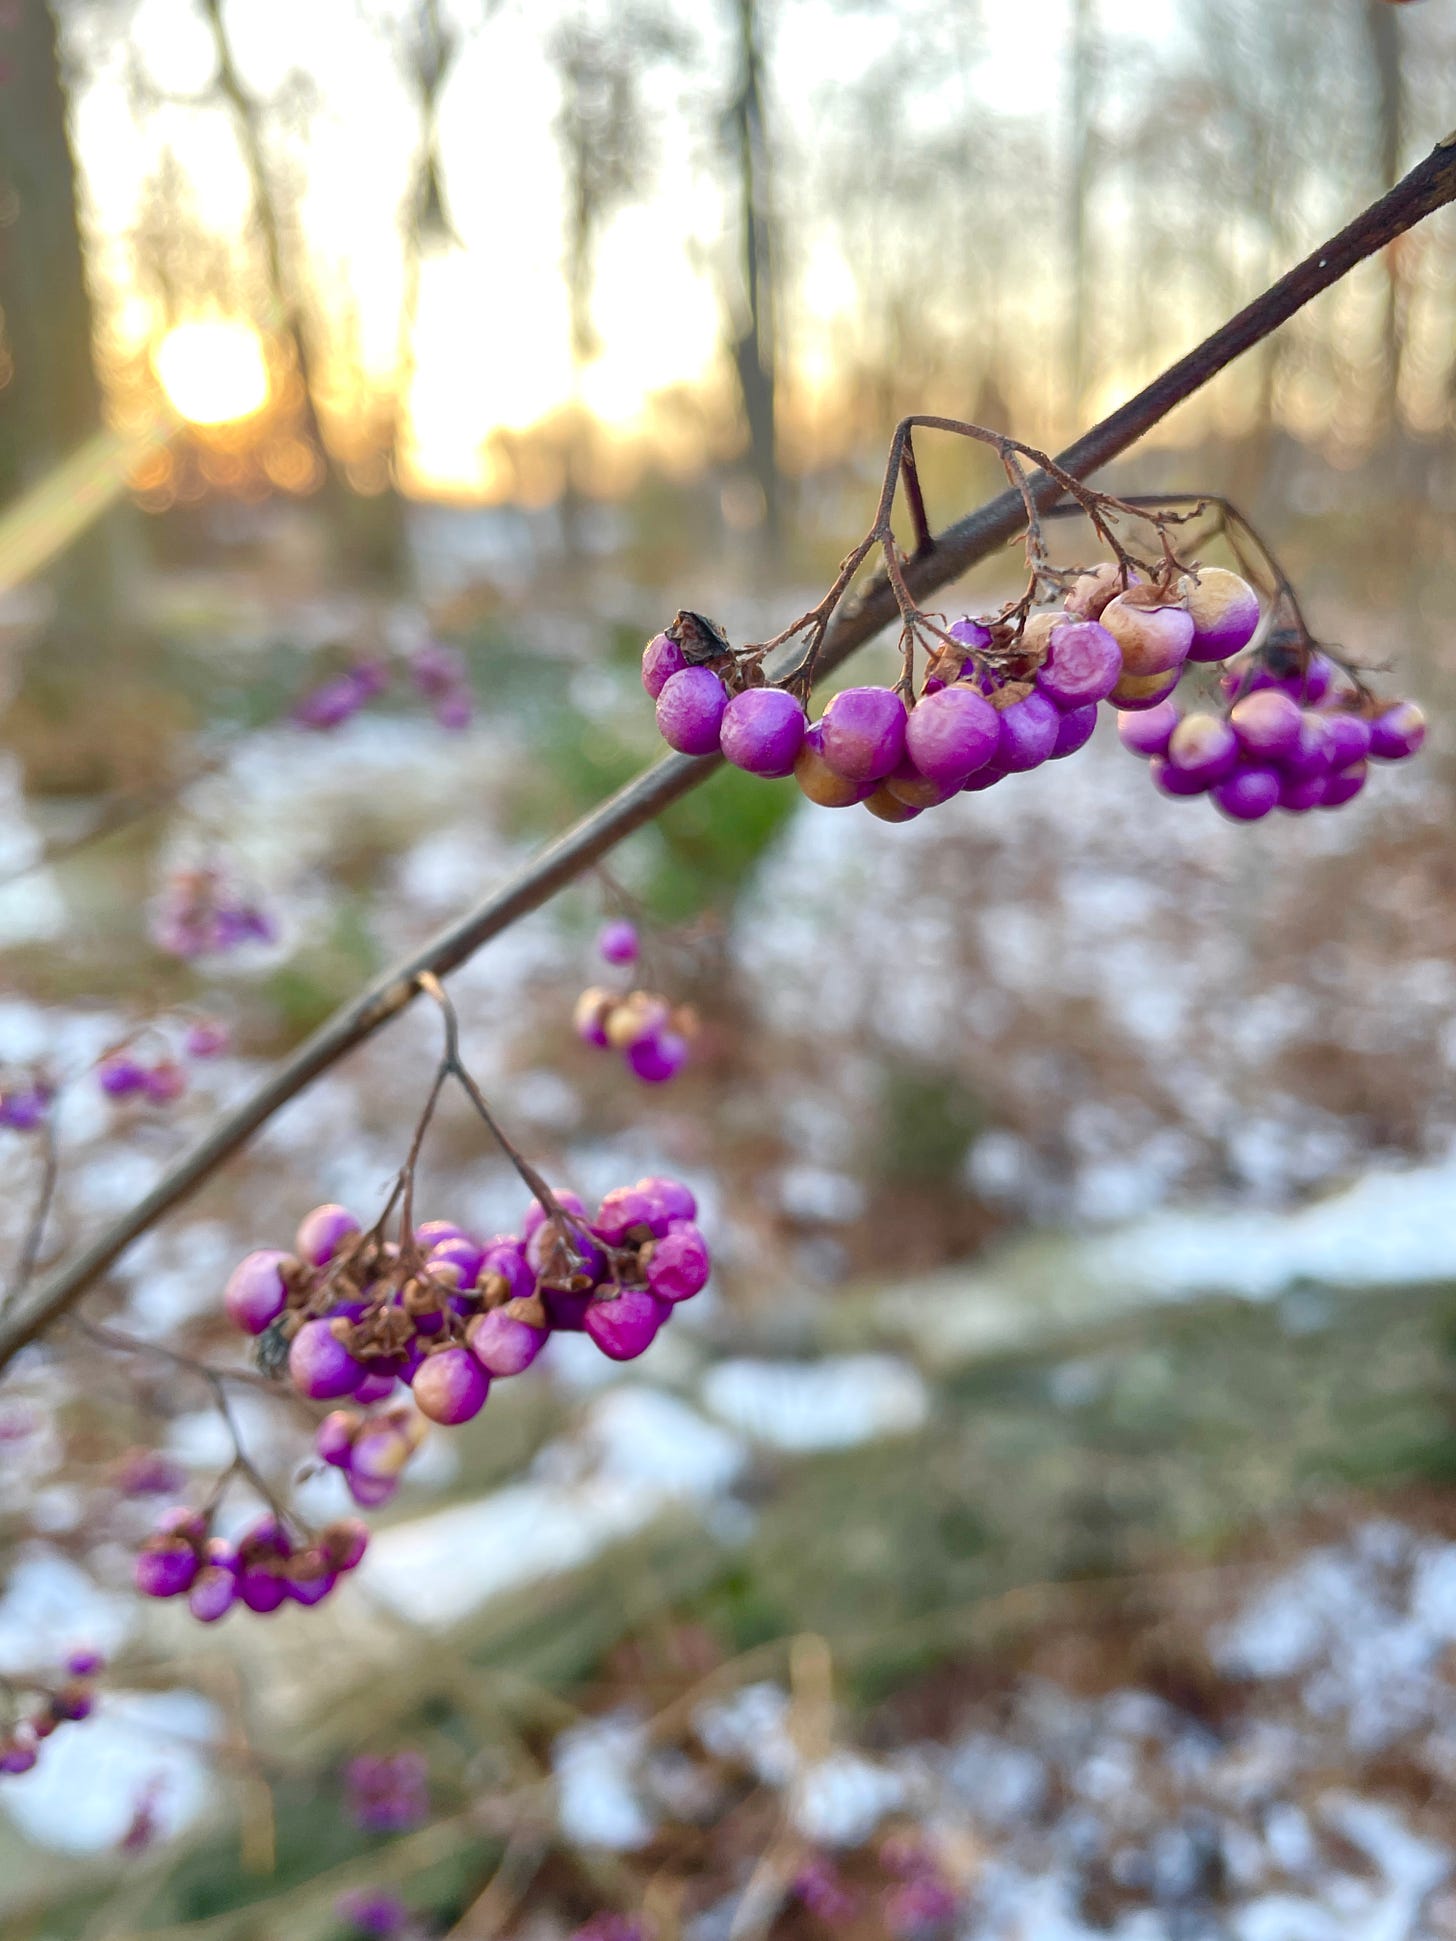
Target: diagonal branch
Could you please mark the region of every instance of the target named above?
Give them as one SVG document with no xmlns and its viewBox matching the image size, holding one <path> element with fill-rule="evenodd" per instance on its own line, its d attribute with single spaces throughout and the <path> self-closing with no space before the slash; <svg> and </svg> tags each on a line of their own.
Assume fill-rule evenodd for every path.
<svg viewBox="0 0 1456 1941">
<path fill-rule="evenodd" d="M 0 1317 L 0 1368 L 65 1312 L 144 1232 L 189 1196 L 286 1103 L 413 1001 L 424 975 L 445 976 L 522 916 L 537 908 L 712 773 L 721 757 L 661 759 L 585 816 L 461 918 L 339 1010 L 171 1169 L 146 1196 L 67 1263 L 20 1294 Z M 1453 133 L 1380 199 L 1176 363 L 1060 454 L 1057 466 L 1079 480 L 1110 462 L 1228 366 L 1360 263 L 1456 198 L 1456 138 Z M 917 597 L 931 593 L 995 553 L 1025 527 L 1026 508 L 1020 493 L 1009 489 L 948 529 L 903 564 L 903 580 Z M 897 616 L 896 599 L 881 576 L 840 612 L 818 662 L 823 673 L 843 662 Z M 1041 510 L 1062 496 L 1064 488 L 1043 471 L 1030 475 L 1029 491 Z"/>
</svg>

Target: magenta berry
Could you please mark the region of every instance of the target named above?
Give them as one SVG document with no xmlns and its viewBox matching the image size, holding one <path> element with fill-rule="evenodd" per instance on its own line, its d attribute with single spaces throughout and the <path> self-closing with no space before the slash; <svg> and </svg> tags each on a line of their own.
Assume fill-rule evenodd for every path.
<svg viewBox="0 0 1456 1941">
<path fill-rule="evenodd" d="M 1008 773 L 1026 772 L 1049 759 L 1056 742 L 1060 721 L 1058 710 L 1044 694 L 1034 692 L 1004 708 L 999 714 L 999 739 L 996 751 L 997 764 Z"/>
<path fill-rule="evenodd" d="M 592 1225 L 595 1233 L 610 1246 L 619 1247 L 629 1242 L 659 1237 L 668 1231 L 671 1217 L 662 1199 L 640 1186 L 615 1188 L 604 1196 Z"/>
<path fill-rule="evenodd" d="M 931 782 L 958 787 L 998 751 L 1001 722 L 991 705 L 968 685 L 957 683 L 935 694 L 922 697 L 911 712 L 906 730 L 906 753 L 920 774 Z"/>
<path fill-rule="evenodd" d="M 649 1193 L 662 1204 L 670 1220 L 691 1220 L 696 1218 L 697 1204 L 694 1196 L 688 1187 L 679 1181 L 661 1176 L 646 1176 L 637 1183 L 637 1189 Z"/>
<path fill-rule="evenodd" d="M 636 926 L 626 919 L 615 919 L 605 924 L 597 936 L 597 952 L 605 962 L 615 965 L 627 965 L 636 962 L 641 950 Z"/>
<path fill-rule="evenodd" d="M 342 1206 L 331 1203 L 315 1207 L 301 1222 L 295 1240 L 297 1255 L 310 1266 L 323 1266 L 338 1256 L 361 1230 L 358 1219 Z"/>
<path fill-rule="evenodd" d="M 719 752 L 721 726 L 728 701 L 726 690 L 718 676 L 705 667 L 687 666 L 668 678 L 657 697 L 656 716 L 659 731 L 670 746 L 680 753 L 697 756 Z"/>
<path fill-rule="evenodd" d="M 261 1334 L 279 1317 L 287 1303 L 287 1290 L 279 1269 L 294 1258 L 281 1250 L 257 1250 L 244 1257 L 230 1276 L 224 1291 L 224 1303 L 230 1319 L 243 1332 L 253 1335 Z"/>
<path fill-rule="evenodd" d="M 118 1052 L 103 1059 L 97 1068 L 98 1081 L 102 1090 L 110 1097 L 133 1096 L 146 1088 L 146 1068 L 132 1056 Z"/>
<path fill-rule="evenodd" d="M 613 1360 L 624 1361 L 637 1358 L 651 1345 L 669 1309 L 645 1289 L 625 1288 L 613 1293 L 608 1289 L 603 1289 L 587 1308 L 584 1319 L 585 1331 L 603 1353 Z"/>
<path fill-rule="evenodd" d="M 894 771 L 906 748 L 907 713 L 902 699 L 892 690 L 877 686 L 848 688 L 832 697 L 819 723 L 819 752 L 830 769 L 853 783 L 874 783 Z"/>
<path fill-rule="evenodd" d="M 441 1424 L 456 1425 L 472 1419 L 485 1406 L 491 1379 L 477 1358 L 464 1347 L 451 1346 L 427 1356 L 415 1375 L 412 1390 L 417 1406 L 424 1415 Z"/>
<path fill-rule="evenodd" d="M 768 779 L 783 778 L 791 773 L 808 723 L 799 699 L 781 689 L 766 687 L 745 690 L 728 701 L 721 720 L 721 746 L 724 757 L 737 768 Z"/>
<path fill-rule="evenodd" d="M 466 1332 L 470 1349 L 491 1376 L 508 1377 L 524 1372 L 534 1361 L 547 1341 L 547 1329 L 521 1317 L 520 1312 L 512 1312 L 513 1303 L 490 1310 L 472 1319 Z"/>
<path fill-rule="evenodd" d="M 1346 713 L 1338 713 L 1326 716 L 1326 728 L 1332 766 L 1336 769 L 1343 769 L 1354 763 L 1364 761 L 1371 751 L 1373 740 L 1372 722 L 1362 716 Z"/>
<path fill-rule="evenodd" d="M 706 1284 L 710 1270 L 709 1252 L 702 1235 L 694 1224 L 684 1221 L 675 1224 L 672 1230 L 653 1244 L 646 1261 L 646 1277 L 649 1290 L 659 1298 L 673 1303 L 694 1297 Z"/>
<path fill-rule="evenodd" d="M 1370 754 L 1376 759 L 1390 761 L 1401 760 L 1413 755 L 1422 747 L 1426 734 L 1426 720 L 1419 707 L 1412 701 L 1400 701 L 1373 719 L 1371 726 Z"/>
<path fill-rule="evenodd" d="M 1118 595 L 1102 610 L 1101 625 L 1112 635 L 1120 651 L 1125 675 L 1139 677 L 1166 674 L 1180 668 L 1188 655 L 1194 631 L 1193 621 L 1185 608 L 1171 604 L 1147 604 L 1152 596 L 1138 591 Z"/>
<path fill-rule="evenodd" d="M 1236 701 L 1230 710 L 1229 721 L 1241 745 L 1255 761 L 1281 759 L 1294 751 L 1299 743 L 1302 719 L 1298 704 L 1291 696 L 1279 690 L 1270 688 L 1246 694 Z"/>
<path fill-rule="evenodd" d="M 1091 738 L 1095 730 L 1097 719 L 1097 706 L 1091 703 L 1061 714 L 1049 760 L 1061 760 L 1079 751 Z"/>
<path fill-rule="evenodd" d="M 362 1378 L 363 1369 L 335 1333 L 330 1322 L 322 1318 L 306 1321 L 291 1343 L 288 1360 L 289 1373 L 295 1387 L 309 1400 L 327 1400 L 352 1394 Z"/>
<path fill-rule="evenodd" d="M 1280 791 L 1280 775 L 1271 767 L 1239 766 L 1232 774 L 1212 787 L 1211 794 L 1217 807 L 1229 818 L 1240 821 L 1250 821 L 1260 819 L 1270 813 L 1278 803 Z"/>
<path fill-rule="evenodd" d="M 1239 743 L 1233 727 L 1220 717 L 1205 713 L 1195 713 L 1185 716 L 1174 729 L 1169 741 L 1166 760 L 1184 778 L 1209 786 L 1231 774 L 1239 758 Z"/>
<path fill-rule="evenodd" d="M 1254 635 L 1259 623 L 1259 602 L 1253 588 L 1236 573 L 1217 567 L 1200 569 L 1196 580 L 1189 576 L 1180 586 L 1194 628 L 1187 659 L 1196 663 L 1220 662 L 1244 648 Z"/>
<path fill-rule="evenodd" d="M 664 1030 L 639 1040 L 628 1048 L 625 1054 L 626 1062 L 633 1075 L 645 1083 L 656 1084 L 668 1082 L 680 1072 L 687 1060 L 688 1049 L 686 1039 L 671 1030 Z"/>
<path fill-rule="evenodd" d="M 1365 785 L 1368 775 L 1368 767 L 1364 761 L 1356 761 L 1351 764 L 1340 768 L 1325 778 L 1321 806 L 1327 808 L 1339 807 L 1359 794 Z"/>
<path fill-rule="evenodd" d="M 149 1538 L 136 1557 L 134 1569 L 135 1586 L 144 1596 L 166 1598 L 183 1594 L 189 1589 L 198 1573 L 199 1561 L 195 1547 L 179 1536 L 157 1535 Z"/>
<path fill-rule="evenodd" d="M 682 648 L 664 633 L 659 633 L 649 641 L 643 651 L 641 676 L 643 688 L 654 701 L 659 697 L 666 682 L 675 674 L 685 669 L 688 663 Z"/>
<path fill-rule="evenodd" d="M 1071 621 L 1058 625 L 1051 631 L 1046 658 L 1035 676 L 1038 689 L 1060 710 L 1067 711 L 1106 699 L 1124 671 L 1122 655 L 1115 637 L 1095 620 Z"/>
</svg>

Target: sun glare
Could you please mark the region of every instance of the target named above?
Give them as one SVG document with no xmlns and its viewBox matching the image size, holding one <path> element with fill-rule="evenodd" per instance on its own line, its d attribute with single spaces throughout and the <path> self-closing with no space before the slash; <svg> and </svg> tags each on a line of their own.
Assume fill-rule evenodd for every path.
<svg viewBox="0 0 1456 1941">
<path fill-rule="evenodd" d="M 263 346 L 257 332 L 246 322 L 221 319 L 202 319 L 181 323 L 168 332 L 154 352 L 154 369 L 169 401 L 180 416 L 196 425 L 215 425 L 246 418 L 261 409 L 268 399 L 269 381 Z"/>
</svg>

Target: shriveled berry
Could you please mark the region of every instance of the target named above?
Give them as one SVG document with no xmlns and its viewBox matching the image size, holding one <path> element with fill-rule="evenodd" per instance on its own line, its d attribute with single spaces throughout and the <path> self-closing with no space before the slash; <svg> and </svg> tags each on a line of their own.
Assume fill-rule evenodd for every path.
<svg viewBox="0 0 1456 1941">
<path fill-rule="evenodd" d="M 935 694 L 922 697 L 911 711 L 906 731 L 906 752 L 921 775 L 931 782 L 960 786 L 968 776 L 997 754 L 1001 725 L 995 709 L 970 686 L 958 683 Z"/>
<path fill-rule="evenodd" d="M 1257 593 L 1241 576 L 1222 567 L 1201 568 L 1196 579 L 1187 575 L 1179 588 L 1194 626 L 1187 659 L 1196 663 L 1222 661 L 1244 648 L 1257 630 L 1260 613 Z"/>
<path fill-rule="evenodd" d="M 894 770 L 904 753 L 907 722 L 905 704 L 897 693 L 881 686 L 863 686 L 843 690 L 829 701 L 819 725 L 822 758 L 835 772 L 857 783 L 876 782 Z"/>
<path fill-rule="evenodd" d="M 654 1243 L 647 1257 L 645 1273 L 649 1290 L 659 1298 L 672 1302 L 690 1299 L 705 1286 L 710 1274 L 710 1257 L 706 1243 L 697 1227 L 690 1222 L 678 1222 L 666 1236 Z"/>
<path fill-rule="evenodd" d="M 1103 610 L 1100 624 L 1113 636 L 1121 653 L 1125 676 L 1144 677 L 1167 673 L 1181 667 L 1188 655 L 1194 630 L 1192 618 L 1183 606 L 1159 602 L 1150 591 L 1136 589 L 1115 597 Z"/>
</svg>

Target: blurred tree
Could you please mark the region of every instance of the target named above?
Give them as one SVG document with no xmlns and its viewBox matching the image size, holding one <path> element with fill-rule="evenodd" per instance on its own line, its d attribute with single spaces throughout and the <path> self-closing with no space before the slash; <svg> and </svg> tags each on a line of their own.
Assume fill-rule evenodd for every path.
<svg viewBox="0 0 1456 1941">
<path fill-rule="evenodd" d="M 736 199 L 736 275 L 727 298 L 732 359 L 744 411 L 750 469 L 762 499 L 762 533 L 767 550 L 776 550 L 781 536 L 781 500 L 776 421 L 779 241 L 773 189 L 762 0 L 728 0 L 736 50 L 736 71 L 723 118 L 724 142 Z"/>
<path fill-rule="evenodd" d="M 93 358 L 93 319 L 77 210 L 77 180 L 69 133 L 66 90 L 56 14 L 44 0 L 21 0 L 0 12 L 0 501 L 10 500 L 50 472 L 102 429 L 101 398 Z M 115 504 L 94 520 L 55 562 L 49 576 L 54 603 L 43 639 L 27 660 L 24 691 L 9 730 L 23 744 L 28 723 L 36 747 L 55 745 L 45 726 L 54 723 L 63 742 L 65 720 L 74 709 L 105 642 L 115 663 L 124 641 L 127 619 L 124 593 L 131 542 L 129 509 Z M 70 782 L 74 776 L 34 771 L 31 779 Z"/>
<path fill-rule="evenodd" d="M 645 89 L 652 69 L 685 61 L 692 48 L 691 38 L 669 17 L 654 9 L 625 7 L 605 26 L 578 14 L 560 23 L 548 40 L 548 57 L 558 77 L 562 100 L 554 124 L 565 176 L 565 268 L 574 392 L 564 440 L 564 473 L 560 504 L 567 555 L 576 556 L 581 548 L 581 514 L 590 466 L 591 421 L 581 399 L 581 376 L 602 348 L 591 313 L 599 243 L 610 220 L 650 186 L 654 148 Z"/>
</svg>

